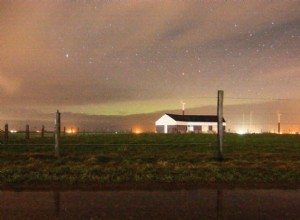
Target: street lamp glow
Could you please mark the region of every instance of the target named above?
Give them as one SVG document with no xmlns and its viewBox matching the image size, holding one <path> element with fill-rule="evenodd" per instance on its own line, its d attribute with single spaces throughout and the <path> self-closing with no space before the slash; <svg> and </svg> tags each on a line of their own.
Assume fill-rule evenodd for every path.
<svg viewBox="0 0 300 220">
<path fill-rule="evenodd" d="M 143 131 L 141 129 L 137 128 L 133 130 L 133 133 L 137 134 L 141 134 Z"/>
<path fill-rule="evenodd" d="M 241 128 L 237 130 L 237 134 L 243 135 L 247 133 L 245 129 L 243 129 Z"/>
<path fill-rule="evenodd" d="M 76 133 L 75 129 L 69 129 L 65 131 L 67 132 L 65 133 L 72 134 Z"/>
</svg>

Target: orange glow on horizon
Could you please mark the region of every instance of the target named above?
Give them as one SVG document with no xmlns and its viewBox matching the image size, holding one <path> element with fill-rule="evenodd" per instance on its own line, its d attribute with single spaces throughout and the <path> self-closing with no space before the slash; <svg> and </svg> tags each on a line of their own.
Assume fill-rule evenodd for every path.
<svg viewBox="0 0 300 220">
<path fill-rule="evenodd" d="M 138 128 L 134 128 L 133 131 L 133 133 L 138 134 L 139 134 L 143 133 L 142 129 Z"/>
<path fill-rule="evenodd" d="M 68 129 L 67 128 L 66 133 L 71 134 L 77 133 L 76 132 L 76 130 L 74 129 Z"/>
</svg>

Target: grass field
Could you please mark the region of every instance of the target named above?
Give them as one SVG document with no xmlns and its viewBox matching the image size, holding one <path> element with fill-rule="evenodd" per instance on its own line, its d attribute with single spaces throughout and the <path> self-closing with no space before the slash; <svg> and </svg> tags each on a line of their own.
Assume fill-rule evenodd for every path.
<svg viewBox="0 0 300 220">
<path fill-rule="evenodd" d="M 62 137 L 62 145 L 60 149 L 61 156 L 57 159 L 54 155 L 54 139 L 51 134 L 44 138 L 38 137 L 32 137 L 27 143 L 21 134 L 12 134 L 9 140 L 9 145 L 2 144 L 0 148 L 0 186 L 5 186 L 17 184 L 65 184 L 69 185 L 84 184 L 137 183 L 202 183 L 206 184 L 215 183 L 283 183 L 300 184 L 300 135 L 251 134 L 247 135 L 225 134 L 224 139 L 224 162 L 216 161 L 217 151 L 217 136 L 210 134 L 181 134 L 175 135 L 153 134 L 102 134 L 70 135 Z"/>
</svg>

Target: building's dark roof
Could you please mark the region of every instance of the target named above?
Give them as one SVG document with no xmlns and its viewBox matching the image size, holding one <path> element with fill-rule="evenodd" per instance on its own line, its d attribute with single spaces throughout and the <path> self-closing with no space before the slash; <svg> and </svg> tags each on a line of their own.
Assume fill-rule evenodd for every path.
<svg viewBox="0 0 300 220">
<path fill-rule="evenodd" d="M 165 114 L 169 116 L 176 121 L 193 122 L 218 122 L 218 118 L 217 115 L 183 115 L 169 114 L 167 113 Z M 225 122 L 224 118 L 223 117 L 223 122 Z"/>
</svg>

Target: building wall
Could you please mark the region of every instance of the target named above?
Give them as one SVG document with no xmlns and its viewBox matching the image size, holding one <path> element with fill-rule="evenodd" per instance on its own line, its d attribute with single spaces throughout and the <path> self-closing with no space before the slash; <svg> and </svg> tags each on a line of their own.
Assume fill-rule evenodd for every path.
<svg viewBox="0 0 300 220">
<path fill-rule="evenodd" d="M 187 126 L 185 125 L 177 125 L 177 133 L 186 133 L 187 131 Z"/>
<path fill-rule="evenodd" d="M 186 133 L 187 131 L 187 126 L 181 125 L 167 125 L 167 133 Z M 156 125 L 156 132 L 159 133 L 165 133 L 164 126 L 165 125 Z"/>
<path fill-rule="evenodd" d="M 178 125 L 168 125 L 167 129 L 167 133 L 186 133 L 187 127 L 188 126 Z"/>
<path fill-rule="evenodd" d="M 156 132 L 159 133 L 164 133 L 164 125 L 156 125 Z"/>
<path fill-rule="evenodd" d="M 169 116 L 168 115 L 164 115 L 154 123 L 156 124 L 154 125 L 176 125 L 177 122 Z"/>
<path fill-rule="evenodd" d="M 194 132 L 197 133 L 202 133 L 203 132 L 202 127 L 203 126 L 194 126 Z"/>
<path fill-rule="evenodd" d="M 198 122 L 175 122 L 178 123 L 174 125 L 172 121 L 172 125 L 167 123 L 163 125 L 161 124 L 156 124 L 156 132 L 159 133 L 217 133 L 217 123 L 214 122 L 210 123 L 206 122 L 202 123 Z M 224 132 L 226 124 L 224 122 L 223 124 Z"/>
</svg>

